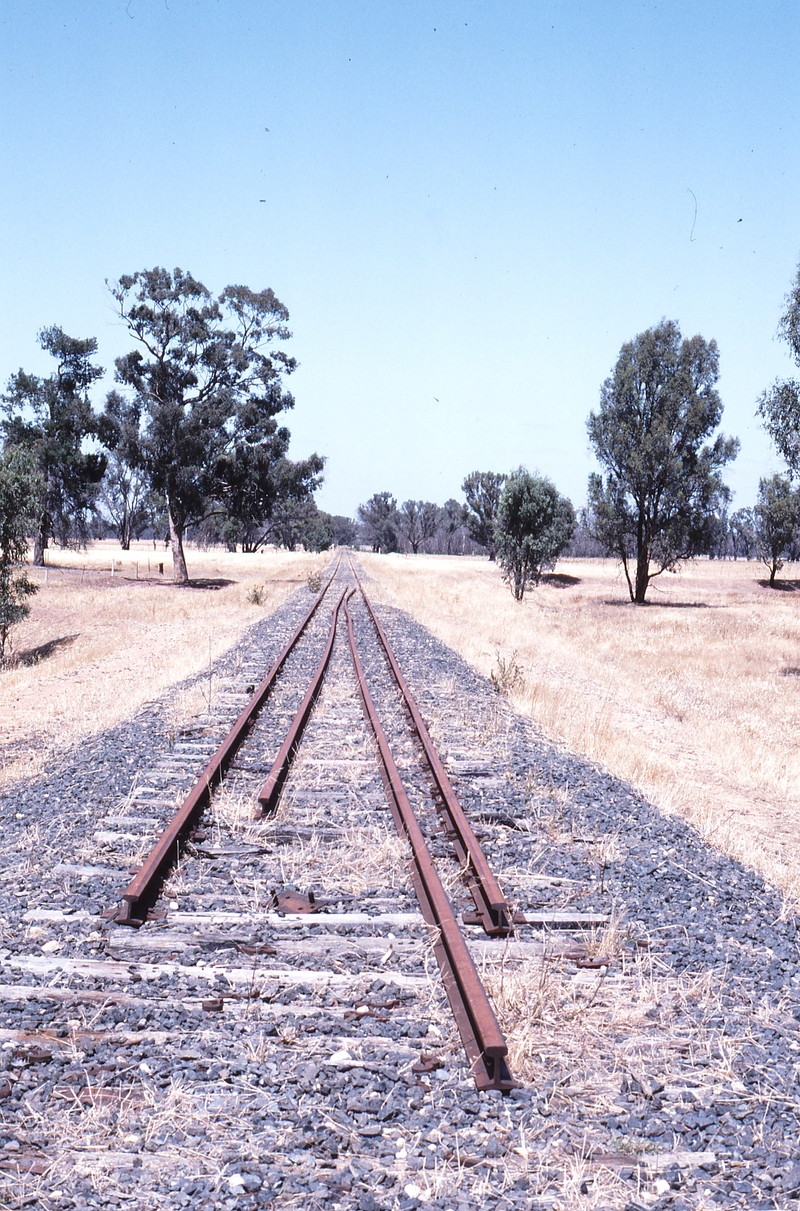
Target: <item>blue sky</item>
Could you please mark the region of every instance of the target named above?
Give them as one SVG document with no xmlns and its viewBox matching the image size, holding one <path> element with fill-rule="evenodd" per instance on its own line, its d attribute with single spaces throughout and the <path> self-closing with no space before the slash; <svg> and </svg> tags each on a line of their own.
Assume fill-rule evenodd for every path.
<svg viewBox="0 0 800 1211">
<path fill-rule="evenodd" d="M 103 282 L 155 264 L 188 269 L 216 292 L 231 282 L 273 288 L 291 312 L 292 352 L 302 364 L 289 383 L 298 403 L 289 420 L 294 457 L 315 449 L 329 457 L 321 507 L 348 514 L 375 490 L 443 502 L 472 470 L 540 469 L 580 505 L 592 466 L 584 421 L 624 342 L 665 316 L 720 343 L 725 431 L 739 435 L 743 450 L 728 474 L 737 506 L 753 503 L 759 476 L 782 468 L 753 416 L 758 392 L 793 366 L 774 332 L 800 256 L 800 9 L 793 3 L 504 2 L 290 3 L 266 0 L 9 0 L 0 19 L 0 212 L 3 321 L 0 327 L 0 380 L 19 368 L 48 370 L 35 333 L 53 322 L 75 336 L 96 335 L 105 366 L 129 346 Z"/>
</svg>

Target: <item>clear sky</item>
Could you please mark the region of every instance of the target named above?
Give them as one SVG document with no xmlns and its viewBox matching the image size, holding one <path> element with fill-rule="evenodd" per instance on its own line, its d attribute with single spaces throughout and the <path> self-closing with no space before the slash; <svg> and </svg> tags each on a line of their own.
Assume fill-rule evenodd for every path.
<svg viewBox="0 0 800 1211">
<path fill-rule="evenodd" d="M 743 452 L 728 474 L 736 507 L 753 503 L 759 476 L 782 469 L 753 415 L 758 392 L 793 366 L 774 332 L 800 256 L 800 8 L 794 0 L 674 0 L 643 4 L 616 0 L 290 2 L 266 0 L 6 0 L 0 16 L 0 262 L 3 286 L 0 380 L 19 368 L 49 371 L 35 333 L 53 322 L 75 336 L 96 335 L 105 366 L 128 347 L 104 281 L 157 264 L 189 270 L 216 293 L 229 283 L 273 288 L 291 312 L 291 351 L 302 364 L 289 383 L 298 403 L 289 421 L 295 458 L 315 449 L 329 457 L 320 507 L 348 515 L 375 490 L 443 502 L 472 470 L 539 469 L 581 505 L 592 464 L 584 424 L 623 343 L 664 316 L 719 342 L 725 431 L 739 435 Z"/>
</svg>

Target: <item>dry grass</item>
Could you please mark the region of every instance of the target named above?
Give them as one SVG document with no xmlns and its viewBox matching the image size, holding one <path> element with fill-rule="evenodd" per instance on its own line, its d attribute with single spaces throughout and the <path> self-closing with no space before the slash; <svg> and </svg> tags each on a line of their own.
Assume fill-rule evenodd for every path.
<svg viewBox="0 0 800 1211">
<path fill-rule="evenodd" d="M 344 893 L 355 897 L 363 895 L 376 887 L 401 885 L 407 880 L 409 845 L 381 822 L 372 825 L 351 828 L 338 835 L 335 841 L 326 841 L 315 831 L 308 840 L 298 840 L 290 846 L 278 847 L 259 871 L 257 886 L 264 888 L 275 884 L 313 888 L 317 894 Z M 231 832 L 239 834 L 249 843 L 262 844 L 271 824 L 253 823 L 253 799 L 247 795 L 227 792 L 224 786 L 214 798 L 215 820 Z M 302 815 L 289 804 L 282 804 L 277 820 L 288 819 L 302 822 Z"/>
<path fill-rule="evenodd" d="M 219 550 L 188 552 L 190 575 L 206 587 L 173 587 L 168 552 L 164 577 L 158 574 L 156 561 L 166 558 L 162 547 L 155 553 L 151 543 L 139 543 L 128 553 L 105 541 L 84 552 L 48 552 L 48 569 L 31 571 L 41 590 L 33 599 L 31 616 L 14 631 L 15 652 L 20 656 L 50 644 L 52 650 L 37 663 L 20 665 L 0 672 L 0 784 L 41 771 L 57 752 L 132 715 L 144 703 L 205 668 L 237 640 L 247 627 L 278 605 L 328 563 L 328 556 L 271 551 L 257 555 L 230 554 Z M 255 586 L 260 589 L 261 605 L 248 601 Z M 115 558 L 115 576 L 111 576 L 111 558 Z M 148 578 L 147 559 L 154 567 Z"/>
<path fill-rule="evenodd" d="M 633 607 L 615 562 L 588 559 L 559 564 L 559 576 L 515 603 L 497 568 L 478 558 L 361 556 L 377 599 L 407 610 L 508 694 L 515 707 L 530 716 L 545 733 L 633 784 L 666 812 L 678 812 L 692 821 L 710 842 L 757 867 L 795 903 L 800 899 L 797 816 L 800 805 L 800 676 L 800 615 L 793 591 L 771 591 L 759 583 L 763 570 L 759 564 L 700 561 L 654 583 L 648 608 Z"/>
</svg>

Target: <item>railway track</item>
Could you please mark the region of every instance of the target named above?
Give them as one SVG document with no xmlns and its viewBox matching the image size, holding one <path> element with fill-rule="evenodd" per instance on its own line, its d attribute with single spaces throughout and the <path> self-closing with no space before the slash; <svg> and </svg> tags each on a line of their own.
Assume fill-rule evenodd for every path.
<svg viewBox="0 0 800 1211">
<path fill-rule="evenodd" d="M 350 924 L 357 930 L 354 946 L 385 969 L 389 959 L 409 951 L 410 969 L 396 971 L 412 981 L 419 978 L 420 943 L 426 933 L 477 1089 L 510 1091 L 516 1084 L 507 1066 L 507 1046 L 428 843 L 444 838 L 452 853 L 440 854 L 451 882 L 462 878 L 472 897 L 476 912 L 466 915 L 466 923 L 481 926 L 487 937 L 503 939 L 514 931 L 514 914 L 461 807 L 383 629 L 353 567 L 339 562 L 324 589 L 311 605 L 125 891 L 115 922 L 141 929 L 152 914 L 165 880 L 180 862 L 182 878 L 192 880 L 203 813 L 224 784 L 227 797 L 237 796 L 244 816 L 246 844 L 260 853 L 253 884 L 261 896 L 262 921 L 253 912 L 248 919 L 241 893 L 226 898 L 224 914 L 253 926 L 246 941 L 216 933 L 213 943 L 284 962 L 260 973 L 260 979 L 290 977 L 292 955 L 344 953 L 340 933 Z M 402 904 L 392 904 L 394 889 L 372 889 L 351 912 L 352 895 L 314 893 L 312 871 L 307 872 L 308 890 L 282 884 L 275 866 L 276 853 L 282 861 L 298 813 L 293 802 L 292 770 L 332 666 L 333 694 L 345 692 L 344 701 L 323 742 L 325 749 L 357 741 L 364 757 L 371 743 L 352 718 L 352 693 L 357 690 L 400 846 L 409 850 L 404 864 L 419 910 L 408 912 L 407 891 Z M 387 818 L 371 797 L 368 806 L 357 803 L 331 810 L 325 798 L 302 811 L 303 837 L 331 848 L 329 877 L 336 883 L 336 838 L 387 832 Z M 284 672 L 283 712 L 302 689 L 302 698 L 274 756 L 275 726 L 282 712 L 270 710 L 273 694 Z M 173 947 L 181 940 L 157 927 L 133 942 L 118 937 L 115 944 L 125 950 Z M 374 700 L 358 648 L 366 649 L 392 734 L 391 742 Z M 216 854 L 240 864 L 238 837 L 220 831 Z M 302 918 L 310 935 L 299 939 L 296 923 L 286 924 L 289 916 Z M 374 675 L 381 660 L 393 684 L 386 686 Z M 253 780 L 269 766 L 267 777 L 253 797 Z M 319 642 L 328 605 L 331 618 L 321 651 Z M 368 919 L 373 934 L 365 944 L 362 931 Z M 392 749 L 412 747 L 398 762 Z M 308 660 L 317 664 L 305 685 Z M 348 653 L 352 668 L 348 698 Z"/>
<path fill-rule="evenodd" d="M 597 770 L 546 744 L 487 684 L 405 615 L 369 605 L 345 561 L 315 609 L 305 590 L 261 622 L 213 669 L 147 716 L 92 741 L 66 766 L 18 793 L 7 808 L 0 958 L 0 1183 L 9 1199 L 58 1211 L 95 1203 L 117 1207 L 336 1207 L 349 1211 L 495 1207 L 516 1211 L 570 1205 L 666 1207 L 678 1191 L 686 1206 L 794 1207 L 797 1005 L 796 932 L 763 882 Z M 470 965 L 503 1027 L 473 1022 Z M 446 942 L 461 947 L 469 957 L 460 991 Z M 458 930 L 438 917 L 442 890 Z M 425 886 L 413 849 L 439 880 Z M 351 637 L 365 685 L 355 675 Z"/>
</svg>

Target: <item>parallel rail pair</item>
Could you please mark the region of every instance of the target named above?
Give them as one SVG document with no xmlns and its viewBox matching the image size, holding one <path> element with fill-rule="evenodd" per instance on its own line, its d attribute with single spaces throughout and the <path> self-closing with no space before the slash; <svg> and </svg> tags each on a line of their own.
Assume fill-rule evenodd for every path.
<svg viewBox="0 0 800 1211">
<path fill-rule="evenodd" d="M 424 919 L 434 932 L 434 949 L 443 982 L 477 1088 L 507 1091 L 516 1085 L 506 1064 L 507 1046 L 404 787 L 368 687 L 358 652 L 348 599 L 356 590 L 344 589 L 333 608 L 329 633 L 322 657 L 258 798 L 262 815 L 273 813 L 326 674 L 335 642 L 340 612 L 344 609 L 350 651 L 364 713 L 375 738 L 383 783 L 398 834 L 408 839 L 412 853 L 410 873 Z M 166 874 L 179 858 L 181 848 L 254 722 L 285 663 L 330 588 L 339 565 L 294 632 L 241 714 L 123 896 L 118 923 L 137 926 L 143 924 L 156 900 Z M 436 791 L 436 802 L 476 904 L 477 920 L 491 936 L 504 936 L 513 930 L 513 915 L 457 799 L 383 629 L 356 574 L 352 569 L 399 691 L 407 715 L 419 739 Z"/>
<path fill-rule="evenodd" d="M 207 763 L 190 792 L 153 849 L 123 894 L 121 908 L 115 919 L 118 923 L 137 927 L 144 924 L 157 899 L 166 875 L 179 860 L 182 847 L 210 800 L 213 789 L 221 783 L 238 750 L 248 734 L 271 691 L 286 661 L 301 638 L 340 567 L 338 563 L 333 573 L 281 650 L 266 676 L 256 689 L 246 706 L 237 718 L 227 736 Z"/>
</svg>

